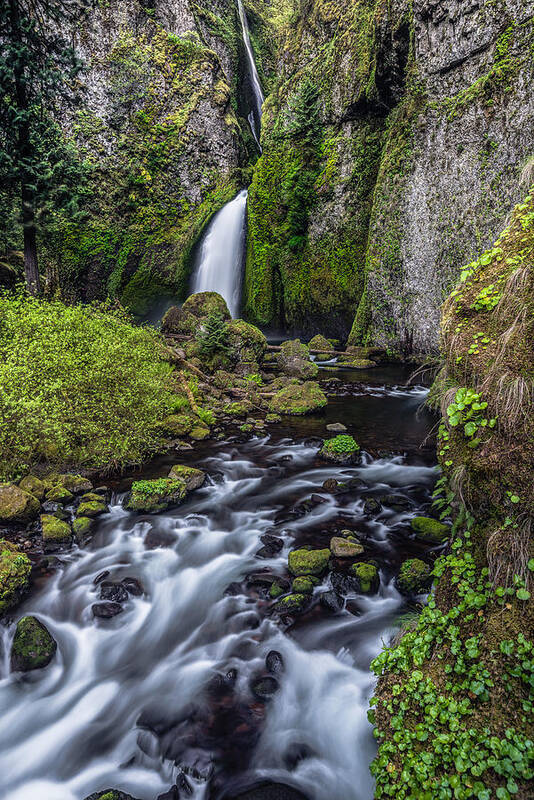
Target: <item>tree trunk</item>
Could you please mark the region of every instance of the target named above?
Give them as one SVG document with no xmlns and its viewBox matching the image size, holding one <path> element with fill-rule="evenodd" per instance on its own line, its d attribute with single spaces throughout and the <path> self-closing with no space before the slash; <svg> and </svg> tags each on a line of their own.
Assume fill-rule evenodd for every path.
<svg viewBox="0 0 534 800">
<path fill-rule="evenodd" d="M 38 263 L 36 237 L 36 232 L 33 203 L 33 199 L 29 190 L 23 186 L 22 189 L 22 208 L 24 243 L 24 261 L 25 275 L 28 291 L 35 296 L 39 295 L 41 291 Z"/>
</svg>

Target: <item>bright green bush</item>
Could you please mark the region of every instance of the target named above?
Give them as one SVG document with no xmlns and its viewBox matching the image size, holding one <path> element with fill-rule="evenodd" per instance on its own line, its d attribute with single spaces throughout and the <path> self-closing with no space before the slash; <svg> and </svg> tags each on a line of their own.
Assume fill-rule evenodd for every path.
<svg viewBox="0 0 534 800">
<path fill-rule="evenodd" d="M 67 306 L 61 302 L 32 299 L 24 295 L 0 294 L 0 477 L 5 479 L 19 475 L 34 463 L 73 464 L 89 467 L 117 466 L 129 461 L 141 459 L 156 443 L 155 425 L 171 411 L 173 396 L 170 380 L 171 367 L 161 356 L 156 331 L 131 325 L 124 313 L 106 306 Z"/>
</svg>

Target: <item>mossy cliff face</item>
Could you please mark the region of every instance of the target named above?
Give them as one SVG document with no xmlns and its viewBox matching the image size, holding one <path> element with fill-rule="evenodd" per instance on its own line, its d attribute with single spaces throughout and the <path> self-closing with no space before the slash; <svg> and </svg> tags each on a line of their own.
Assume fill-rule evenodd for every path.
<svg viewBox="0 0 534 800">
<path fill-rule="evenodd" d="M 534 109 L 530 96 L 533 32 L 528 9 L 516 0 L 469 5 L 455 2 L 351 2 L 339 5 L 313 0 L 307 4 L 286 3 L 271 19 L 278 36 L 278 78 L 264 106 L 262 155 L 257 164 L 249 195 L 249 233 L 245 289 L 248 315 L 264 324 L 284 323 L 298 330 L 350 335 L 350 344 L 376 343 L 413 353 L 437 349 L 440 307 L 463 263 L 492 240 L 502 226 L 510 203 L 518 199 L 517 180 L 521 165 L 534 147 L 533 123 Z"/>
<path fill-rule="evenodd" d="M 243 122 L 233 90 L 238 82 L 240 34 L 236 3 L 197 3 L 181 0 L 145 8 L 133 0 L 121 0 L 111 6 L 102 3 L 91 13 L 78 42 L 79 53 L 88 68 L 82 79 L 86 87 L 81 107 L 66 123 L 67 130 L 90 165 L 86 220 L 63 230 L 57 241 L 48 242 L 48 273 L 57 273 L 61 287 L 86 299 L 108 295 L 115 296 L 137 313 L 142 315 L 158 295 L 186 296 L 189 274 L 188 261 L 191 249 L 210 216 L 234 194 L 243 182 L 242 167 L 248 162 Z"/>
<path fill-rule="evenodd" d="M 531 409 L 534 384 L 532 345 L 534 338 L 534 192 L 514 210 L 511 223 L 492 247 L 463 269 L 460 282 L 443 307 L 442 348 L 445 364 L 432 390 L 435 403 L 441 405 L 443 419 L 439 434 L 439 459 L 444 474 L 438 483 L 438 508 L 453 520 L 450 551 L 435 564 L 436 587 L 415 628 L 373 663 L 379 679 L 372 717 L 376 722 L 380 748 L 372 769 L 376 778 L 376 797 L 415 798 L 445 797 L 503 799 L 531 797 L 534 774 L 534 605 L 531 594 L 534 588 L 533 487 L 530 466 L 534 457 L 534 420 Z"/>
</svg>

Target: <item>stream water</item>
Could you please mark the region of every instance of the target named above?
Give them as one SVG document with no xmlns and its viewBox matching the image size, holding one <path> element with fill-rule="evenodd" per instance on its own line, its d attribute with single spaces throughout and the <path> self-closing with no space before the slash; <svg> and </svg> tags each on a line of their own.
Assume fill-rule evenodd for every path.
<svg viewBox="0 0 534 800">
<path fill-rule="evenodd" d="M 427 509 L 436 475 L 431 416 L 421 406 L 426 390 L 404 386 L 405 372 L 392 368 L 368 373 L 335 373 L 342 378 L 325 414 L 293 419 L 260 438 L 201 443 L 189 461 L 207 472 L 210 480 L 181 506 L 162 515 L 135 515 L 122 509 L 120 491 L 115 491 L 110 513 L 101 518 L 96 535 L 86 547 L 60 555 L 58 568 L 38 586 L 16 615 L 33 613 L 46 624 L 58 643 L 58 654 L 48 668 L 25 675 L 8 673 L 8 653 L 15 626 L 5 627 L 2 643 L 0 694 L 0 780 L 3 800 L 75 800 L 112 786 L 143 800 L 153 800 L 177 784 L 168 797 L 231 798 L 240 796 L 240 788 L 260 779 L 279 781 L 303 793 L 276 795 L 314 800 L 370 800 L 374 791 L 368 768 L 376 747 L 365 715 L 374 682 L 368 664 L 390 637 L 408 606 L 393 586 L 401 559 L 415 553 L 428 560 L 434 555 L 411 538 L 408 518 Z M 332 575 L 316 588 L 309 612 L 294 618 L 276 618 L 268 595 L 269 575 L 287 576 L 287 551 L 303 544 L 328 546 L 330 536 L 343 528 L 355 529 L 365 546 L 364 560 L 374 559 L 380 568 L 380 590 L 371 596 L 346 592 L 343 608 L 334 613 L 321 602 L 321 595 L 331 589 Z M 128 599 L 123 613 L 111 620 L 94 620 L 90 608 L 99 595 L 95 579 L 105 570 L 115 580 L 133 576 L 141 582 L 145 594 Z M 316 436 L 327 436 L 326 423 L 343 422 L 365 450 L 362 466 L 340 467 L 318 461 Z M 269 700 L 258 698 L 251 689 L 253 679 L 274 674 L 278 687 Z M 274 533 L 283 539 L 283 550 L 269 558 L 257 558 L 262 535 Z M 171 461 L 187 462 L 187 453 L 178 453 L 154 464 L 148 476 L 166 475 Z M 333 495 L 320 488 L 329 477 L 347 484 L 342 492 Z M 381 503 L 371 514 L 363 505 L 371 496 Z M 346 566 L 337 562 L 333 571 L 342 574 Z"/>
</svg>

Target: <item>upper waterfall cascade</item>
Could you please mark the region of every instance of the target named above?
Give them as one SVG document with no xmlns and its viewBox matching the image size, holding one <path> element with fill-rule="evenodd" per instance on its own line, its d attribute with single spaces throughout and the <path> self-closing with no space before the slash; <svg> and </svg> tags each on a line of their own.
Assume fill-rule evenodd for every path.
<svg viewBox="0 0 534 800">
<path fill-rule="evenodd" d="M 222 295 L 226 301 L 231 314 L 234 318 L 239 311 L 242 265 L 244 251 L 247 190 L 242 190 L 235 198 L 224 206 L 212 219 L 204 235 L 198 254 L 194 272 L 192 286 L 193 292 L 214 291 Z"/>
<path fill-rule="evenodd" d="M 252 132 L 260 150 L 260 130 L 262 111 L 262 107 L 264 100 L 264 96 L 260 82 L 252 49 L 250 39 L 248 22 L 242 0 L 238 0 L 238 6 L 242 29 L 243 42 L 244 42 L 254 98 L 254 107 L 248 117 Z"/>
</svg>

